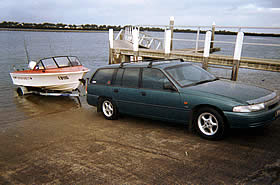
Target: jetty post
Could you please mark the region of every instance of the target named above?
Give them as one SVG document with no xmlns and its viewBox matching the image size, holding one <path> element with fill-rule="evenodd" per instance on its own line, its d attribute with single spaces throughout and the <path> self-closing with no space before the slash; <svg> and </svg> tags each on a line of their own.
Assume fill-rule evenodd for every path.
<svg viewBox="0 0 280 185">
<path fill-rule="evenodd" d="M 198 53 L 199 42 L 200 28 L 201 27 L 198 27 L 197 32 L 196 42 L 195 53 Z"/>
<path fill-rule="evenodd" d="M 216 25 L 214 21 L 212 25 L 212 29 L 211 42 L 212 40 L 210 47 L 211 50 L 210 49 L 210 53 L 213 48 L 214 48 L 215 32 L 215 29 Z"/>
<path fill-rule="evenodd" d="M 202 68 L 206 70 L 208 69 L 208 59 L 210 52 L 211 35 L 211 31 L 207 31 L 206 33 L 204 47 L 203 59 Z"/>
<path fill-rule="evenodd" d="M 244 34 L 243 32 L 238 32 L 236 40 L 235 48 L 234 53 L 233 62 L 232 71 L 231 80 L 236 81 L 238 76 L 238 74 L 240 63 L 242 48 L 243 44 Z"/>
<path fill-rule="evenodd" d="M 113 49 L 114 45 L 113 47 L 114 39 L 113 29 L 109 29 L 109 64 L 112 64 L 113 62 Z"/>
<path fill-rule="evenodd" d="M 170 25 L 169 25 L 171 32 L 171 37 L 170 50 L 174 49 L 173 48 L 173 37 L 174 23 L 175 19 L 174 16 L 171 16 L 170 19 Z"/>
<path fill-rule="evenodd" d="M 165 32 L 164 46 L 165 58 L 169 58 L 170 53 L 171 49 L 171 44 L 172 40 L 171 42 L 172 38 L 171 40 L 172 35 L 171 30 L 166 29 Z"/>
<path fill-rule="evenodd" d="M 132 38 L 133 46 L 134 56 L 134 60 L 135 62 L 138 61 L 139 51 L 139 30 L 136 28 L 132 30 Z"/>
</svg>

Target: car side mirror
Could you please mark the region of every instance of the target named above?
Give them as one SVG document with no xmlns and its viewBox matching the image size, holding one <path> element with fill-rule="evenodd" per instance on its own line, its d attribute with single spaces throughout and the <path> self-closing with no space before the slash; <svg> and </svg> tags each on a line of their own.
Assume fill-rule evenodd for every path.
<svg viewBox="0 0 280 185">
<path fill-rule="evenodd" d="M 176 89 L 170 81 L 164 81 L 163 85 L 163 89 L 167 90 L 176 91 L 178 91 Z"/>
</svg>

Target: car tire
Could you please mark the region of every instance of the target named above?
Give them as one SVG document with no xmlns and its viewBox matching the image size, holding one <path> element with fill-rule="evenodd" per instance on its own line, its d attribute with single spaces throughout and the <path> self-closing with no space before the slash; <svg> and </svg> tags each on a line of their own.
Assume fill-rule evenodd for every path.
<svg viewBox="0 0 280 185">
<path fill-rule="evenodd" d="M 226 135 L 226 131 L 227 129 L 225 121 L 223 117 L 219 112 L 212 108 L 208 107 L 205 107 L 198 110 L 195 116 L 194 123 L 195 128 L 198 134 L 203 138 L 211 140 L 217 140 L 221 139 Z"/>
<path fill-rule="evenodd" d="M 118 118 L 118 111 L 116 105 L 111 101 L 113 100 L 107 99 L 103 99 L 101 102 L 101 111 L 104 117 L 109 120 L 114 120 Z"/>
</svg>

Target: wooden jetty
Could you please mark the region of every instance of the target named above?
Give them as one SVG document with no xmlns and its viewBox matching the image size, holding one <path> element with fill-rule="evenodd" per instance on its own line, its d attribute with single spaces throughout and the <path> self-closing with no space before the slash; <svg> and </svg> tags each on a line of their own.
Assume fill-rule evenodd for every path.
<svg viewBox="0 0 280 185">
<path fill-rule="evenodd" d="M 140 61 L 148 59 L 174 59 L 179 58 L 186 61 L 202 63 L 202 67 L 207 70 L 210 67 L 228 69 L 232 70 L 231 80 L 237 80 L 239 68 L 244 68 L 280 72 L 280 60 L 245 57 L 241 57 L 243 43 L 244 33 L 240 31 L 237 34 L 237 38 L 235 44 L 234 56 L 218 55 L 214 51 L 218 51 L 222 48 L 214 48 L 214 42 L 215 24 L 212 25 L 212 31 L 207 31 L 206 34 L 203 48 L 198 48 L 199 36 L 199 28 L 197 33 L 196 48 L 182 49 L 173 49 L 173 39 L 174 18 L 171 16 L 169 27 L 165 30 L 164 39 L 156 38 L 139 31 L 139 28 L 135 27 L 127 27 L 123 30 L 120 31 L 116 38 L 114 38 L 113 29 L 109 30 L 110 53 L 109 60 L 109 64 L 133 61 Z M 273 46 L 280 47 L 280 45 L 271 44 L 265 44 L 265 46 Z M 259 44 L 261 48 L 261 44 Z"/>
</svg>

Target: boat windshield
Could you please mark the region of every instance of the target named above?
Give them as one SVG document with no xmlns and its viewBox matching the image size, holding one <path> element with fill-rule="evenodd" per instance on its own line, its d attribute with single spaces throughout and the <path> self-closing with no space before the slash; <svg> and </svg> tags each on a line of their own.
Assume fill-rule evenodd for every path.
<svg viewBox="0 0 280 185">
<path fill-rule="evenodd" d="M 50 69 L 59 68 L 68 67 L 77 66 L 81 65 L 77 57 L 71 56 L 58 56 L 60 57 L 55 57 L 47 58 L 40 60 L 40 61 L 36 67 L 37 69 L 41 69 L 43 67 L 45 69 Z"/>
<path fill-rule="evenodd" d="M 71 57 L 73 56 L 67 58 L 70 60 L 70 61 L 72 65 L 72 66 L 76 66 L 81 65 L 81 64 L 77 57 Z"/>
<path fill-rule="evenodd" d="M 181 86 L 186 86 L 199 84 L 217 80 L 217 78 L 213 75 L 201 68 L 197 66 L 189 64 L 181 64 L 183 65 L 179 65 L 171 67 L 165 69 L 172 78 L 177 81 L 177 83 Z"/>
<path fill-rule="evenodd" d="M 46 68 L 44 69 L 51 69 L 58 68 L 54 60 L 52 59 L 54 58 L 46 58 L 48 59 L 41 60 L 42 65 Z"/>
</svg>

